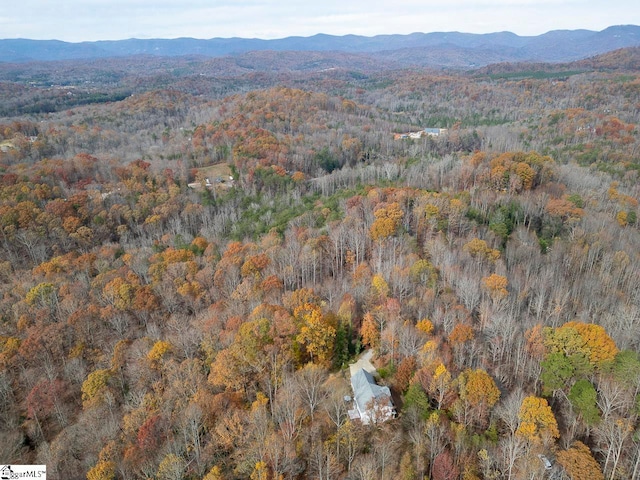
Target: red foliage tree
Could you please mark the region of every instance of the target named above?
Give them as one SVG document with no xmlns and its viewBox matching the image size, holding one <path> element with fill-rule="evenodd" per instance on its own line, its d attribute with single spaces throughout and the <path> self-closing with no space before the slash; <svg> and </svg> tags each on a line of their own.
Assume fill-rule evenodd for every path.
<svg viewBox="0 0 640 480">
<path fill-rule="evenodd" d="M 458 478 L 460 472 L 458 468 L 454 465 L 451 453 L 447 449 L 435 457 L 432 468 L 432 476 L 433 480 L 454 480 Z"/>
</svg>

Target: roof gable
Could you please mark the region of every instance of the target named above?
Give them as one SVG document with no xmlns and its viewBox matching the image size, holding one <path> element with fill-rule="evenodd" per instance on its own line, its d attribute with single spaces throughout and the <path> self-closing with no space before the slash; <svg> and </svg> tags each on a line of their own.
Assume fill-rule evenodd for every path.
<svg viewBox="0 0 640 480">
<path fill-rule="evenodd" d="M 380 386 L 376 384 L 372 374 L 363 369 L 359 369 L 351 378 L 351 383 L 354 394 L 354 399 L 361 411 L 365 410 L 371 406 L 372 402 L 377 402 L 386 399 L 388 403 L 391 396 L 389 388 L 385 386 Z"/>
</svg>

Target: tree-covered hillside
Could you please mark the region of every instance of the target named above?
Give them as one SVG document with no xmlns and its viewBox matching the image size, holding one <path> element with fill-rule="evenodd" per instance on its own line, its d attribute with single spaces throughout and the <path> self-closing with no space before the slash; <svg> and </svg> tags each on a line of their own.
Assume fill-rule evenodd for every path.
<svg viewBox="0 0 640 480">
<path fill-rule="evenodd" d="M 496 68 L 470 73 L 416 71 L 351 71 L 343 69 L 304 74 L 244 73 L 223 80 L 190 76 L 117 77 L 94 92 L 95 101 L 75 101 L 76 89 L 34 87 L 25 78 L 0 84 L 6 98 L 0 128 L 0 463 L 46 464 L 50 478 L 69 479 L 478 479 L 640 479 L 640 233 L 638 222 L 640 151 L 640 74 L 634 66 L 613 69 L 602 59 L 578 68 Z M 365 350 L 372 350 L 379 384 L 389 386 L 397 412 L 395 419 L 364 425 L 348 416 L 349 365 Z M 427 128 L 443 129 L 438 136 L 398 137 Z M 632 51 L 613 53 L 615 59 L 634 58 Z M 53 108 L 25 108 L 50 102 Z"/>
</svg>

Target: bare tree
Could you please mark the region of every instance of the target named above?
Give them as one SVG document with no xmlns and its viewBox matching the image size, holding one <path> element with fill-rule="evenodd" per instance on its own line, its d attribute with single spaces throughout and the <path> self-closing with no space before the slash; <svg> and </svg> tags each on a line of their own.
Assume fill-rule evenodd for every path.
<svg viewBox="0 0 640 480">
<path fill-rule="evenodd" d="M 369 453 L 361 456 L 355 461 L 353 466 L 352 473 L 353 477 L 357 480 L 369 480 L 377 478 L 377 463 L 374 454 Z"/>
<path fill-rule="evenodd" d="M 521 436 L 511 433 L 500 440 L 499 450 L 501 453 L 501 457 L 504 473 L 505 471 L 505 478 L 510 479 L 514 478 L 514 469 L 518 460 L 524 456 L 526 452 L 526 442 Z"/>
<path fill-rule="evenodd" d="M 335 426 L 337 430 L 344 424 L 348 417 L 348 402 L 344 399 L 349 394 L 349 390 L 343 387 L 341 388 L 332 388 L 322 402 L 322 408 L 326 413 L 328 417 Z"/>
<path fill-rule="evenodd" d="M 322 367 L 312 363 L 309 363 L 295 373 L 293 378 L 296 386 L 296 389 L 305 405 L 312 422 L 316 410 L 322 402 L 327 396 L 328 392 L 324 385 L 327 379 L 327 371 Z"/>
<path fill-rule="evenodd" d="M 604 457 L 603 471 L 605 475 L 611 480 L 615 479 L 618 474 L 618 465 L 621 459 L 626 443 L 631 436 L 633 432 L 632 426 L 635 419 L 621 418 L 617 418 L 613 416 L 609 416 L 604 418 L 600 424 L 594 428 L 594 432 L 598 441 L 599 450 Z"/>
<path fill-rule="evenodd" d="M 327 446 L 326 444 L 321 442 L 315 445 L 311 451 L 309 468 L 312 478 L 316 478 L 320 480 L 331 480 L 338 479 L 342 471 L 342 468 L 336 457 Z"/>
<path fill-rule="evenodd" d="M 597 404 L 601 411 L 603 418 L 606 419 L 613 415 L 617 417 L 628 417 L 629 411 L 632 405 L 633 400 L 627 388 L 619 382 L 608 378 L 601 378 L 598 383 L 598 389 Z"/>
<path fill-rule="evenodd" d="M 519 425 L 519 412 L 525 395 L 521 388 L 517 388 L 502 402 L 495 408 L 495 414 L 499 420 L 503 422 L 503 423 L 511 434 L 515 434 L 516 431 Z"/>
<path fill-rule="evenodd" d="M 296 390 L 296 386 L 292 378 L 286 378 L 279 390 L 275 400 L 274 411 L 274 419 L 279 428 L 284 439 L 289 442 L 293 441 L 299 435 L 305 415 L 303 415 L 301 398 Z"/>
</svg>

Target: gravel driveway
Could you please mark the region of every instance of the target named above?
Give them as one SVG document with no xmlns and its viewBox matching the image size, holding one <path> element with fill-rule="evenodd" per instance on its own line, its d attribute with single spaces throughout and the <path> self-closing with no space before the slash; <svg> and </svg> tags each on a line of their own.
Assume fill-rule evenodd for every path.
<svg viewBox="0 0 640 480">
<path fill-rule="evenodd" d="M 373 355 L 373 350 L 369 349 L 361 355 L 359 359 L 354 363 L 349 365 L 350 369 L 350 374 L 353 375 L 357 371 L 362 368 L 372 374 L 376 372 L 376 368 L 372 365 L 371 361 L 370 361 Z"/>
</svg>

